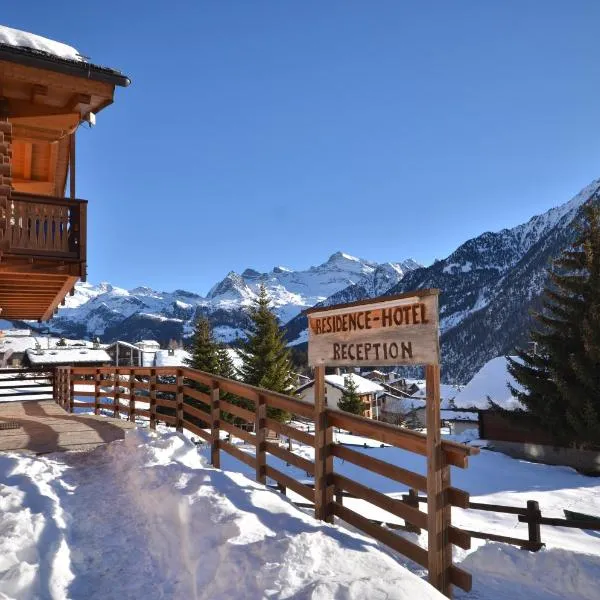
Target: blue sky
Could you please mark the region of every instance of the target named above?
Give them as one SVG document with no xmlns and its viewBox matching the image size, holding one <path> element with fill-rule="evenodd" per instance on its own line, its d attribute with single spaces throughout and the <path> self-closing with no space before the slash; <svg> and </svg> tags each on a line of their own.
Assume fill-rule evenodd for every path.
<svg viewBox="0 0 600 600">
<path fill-rule="evenodd" d="M 471 236 L 517 224 L 566 200 L 600 175 L 600 1 L 408 1 L 229 0 L 152 2 L 107 0 L 91 8 L 70 2 L 31 0 L 3 5 L 2 23 L 70 43 L 96 63 L 118 68 L 133 79 L 130 88 L 117 90 L 116 103 L 99 115 L 96 128 L 78 133 L 78 196 L 89 200 L 89 281 L 107 280 L 126 287 L 145 285 L 164 290 L 182 288 L 204 293 L 230 270 L 268 269 L 280 263 L 298 269 L 323 262 L 336 249 L 381 262 L 411 257 L 425 263 L 446 255 Z"/>
</svg>

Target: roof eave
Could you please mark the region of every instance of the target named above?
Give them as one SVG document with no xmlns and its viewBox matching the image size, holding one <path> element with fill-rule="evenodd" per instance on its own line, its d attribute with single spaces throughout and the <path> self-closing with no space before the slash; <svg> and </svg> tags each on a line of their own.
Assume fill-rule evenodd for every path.
<svg viewBox="0 0 600 600">
<path fill-rule="evenodd" d="M 6 60 L 28 66 L 40 68 L 78 77 L 82 77 L 124 87 L 130 86 L 131 81 L 128 77 L 115 70 L 86 62 L 64 59 L 45 53 L 25 48 L 21 48 L 0 43 L 0 60 Z"/>
</svg>

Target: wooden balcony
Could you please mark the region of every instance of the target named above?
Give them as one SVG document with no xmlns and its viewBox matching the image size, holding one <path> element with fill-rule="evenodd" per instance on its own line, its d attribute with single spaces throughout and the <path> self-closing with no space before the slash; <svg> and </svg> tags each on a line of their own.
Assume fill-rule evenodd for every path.
<svg viewBox="0 0 600 600">
<path fill-rule="evenodd" d="M 86 229 L 87 201 L 13 192 L 5 205 L 0 207 L 0 297 L 1 319 L 33 319 L 44 320 L 50 318 L 58 306 L 79 278 L 86 278 Z"/>
</svg>

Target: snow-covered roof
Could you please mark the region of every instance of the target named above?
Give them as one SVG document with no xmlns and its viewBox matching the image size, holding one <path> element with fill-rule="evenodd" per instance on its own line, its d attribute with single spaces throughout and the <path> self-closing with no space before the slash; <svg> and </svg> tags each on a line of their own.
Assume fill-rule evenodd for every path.
<svg viewBox="0 0 600 600">
<path fill-rule="evenodd" d="M 190 358 L 190 354 L 186 351 L 181 349 L 174 349 L 173 354 L 169 354 L 169 350 L 162 349 L 157 351 L 155 355 L 155 364 L 157 367 L 164 366 L 182 366 L 186 363 L 184 361 Z"/>
<path fill-rule="evenodd" d="M 44 350 L 57 348 L 57 344 L 62 339 L 58 337 L 36 336 L 31 335 L 27 336 L 18 336 L 6 335 L 0 338 L 0 353 L 4 353 L 9 350 L 18 353 L 24 352 L 29 349 L 35 349 L 37 344 Z M 70 348 L 76 344 L 78 349 L 84 347 L 93 347 L 93 342 L 82 340 L 72 340 L 68 339 L 66 342 Z"/>
<path fill-rule="evenodd" d="M 426 408 L 426 400 L 410 397 L 402 397 L 394 395 L 388 392 L 385 392 L 378 397 L 384 398 L 384 402 L 382 405 L 382 409 L 386 412 L 401 414 L 405 414 L 414 410 Z"/>
<path fill-rule="evenodd" d="M 357 388 L 357 393 L 361 395 L 366 394 L 372 394 L 378 392 L 384 391 L 384 387 L 375 382 L 360 376 L 353 373 L 348 374 L 338 375 L 325 375 L 325 382 L 339 389 L 344 389 L 346 378 L 350 378 L 355 384 Z"/>
<path fill-rule="evenodd" d="M 158 341 L 154 340 L 141 340 L 137 342 L 136 341 L 135 346 L 136 346 L 143 349 L 156 349 L 160 348 L 160 344 Z"/>
<path fill-rule="evenodd" d="M 440 415 L 441 419 L 448 421 L 463 421 L 478 422 L 478 413 L 474 412 L 465 411 L 447 410 L 441 410 Z"/>
<path fill-rule="evenodd" d="M 85 60 L 81 54 L 72 46 L 31 33 L 0 25 L 0 44 L 3 44 L 15 47 L 24 48 L 46 53 L 63 59 L 81 61 Z"/>
<path fill-rule="evenodd" d="M 32 365 L 45 364 L 63 364 L 86 363 L 94 362 L 95 363 L 111 363 L 111 358 L 106 351 L 102 349 L 84 348 L 55 348 L 48 350 L 49 349 L 42 350 L 28 349 L 26 353 L 29 361 Z"/>
<path fill-rule="evenodd" d="M 0 339 L 7 337 L 24 337 L 31 336 L 32 332 L 31 329 L 9 329 L 5 330 L 0 330 Z"/>
<path fill-rule="evenodd" d="M 504 356 L 491 359 L 482 367 L 456 397 L 454 401 L 456 408 L 470 408 L 485 409 L 489 408 L 488 396 L 495 403 L 508 410 L 515 410 L 523 407 L 519 401 L 513 397 L 508 387 L 509 383 L 519 390 L 519 386 L 507 369 L 507 360 Z"/>
</svg>

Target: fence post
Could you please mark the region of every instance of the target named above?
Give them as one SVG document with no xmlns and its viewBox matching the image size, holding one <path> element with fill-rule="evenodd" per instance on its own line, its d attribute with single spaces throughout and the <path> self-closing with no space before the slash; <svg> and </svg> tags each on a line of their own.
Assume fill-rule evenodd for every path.
<svg viewBox="0 0 600 600">
<path fill-rule="evenodd" d="M 156 392 L 157 378 L 155 369 L 151 369 L 151 373 L 149 383 L 150 407 L 150 429 L 156 429 Z"/>
<path fill-rule="evenodd" d="M 211 388 L 211 463 L 213 467 L 220 468 L 220 456 L 219 451 L 220 441 L 219 437 L 220 431 L 220 393 L 218 381 L 213 381 Z"/>
<path fill-rule="evenodd" d="M 429 583 L 450 599 L 452 594 L 449 573 L 452 562 L 452 548 L 449 541 L 450 507 L 446 491 L 449 484 L 450 469 L 445 460 L 442 448 L 440 405 L 440 370 L 439 365 L 426 365 L 426 422 L 427 434 L 426 438 L 427 456 L 427 514 L 428 536 L 428 567 Z"/>
<path fill-rule="evenodd" d="M 100 368 L 96 369 L 94 389 L 94 415 L 98 415 L 100 411 L 99 402 L 100 404 L 100 383 L 101 377 Z"/>
<path fill-rule="evenodd" d="M 119 374 L 119 368 L 116 368 L 114 373 L 113 392 L 113 399 L 114 403 L 113 408 L 113 418 L 119 418 L 120 412 L 120 398 L 119 385 L 120 381 Z"/>
<path fill-rule="evenodd" d="M 73 414 L 74 408 L 74 380 L 71 372 L 71 368 L 67 367 L 69 375 L 68 396 L 68 412 Z"/>
<path fill-rule="evenodd" d="M 539 520 L 541 517 L 541 512 L 539 508 L 539 504 L 537 501 L 529 500 L 527 502 L 528 532 L 528 538 L 531 544 L 531 551 L 537 551 L 542 548 L 541 533 L 541 527 Z"/>
<path fill-rule="evenodd" d="M 129 388 L 129 421 L 135 422 L 135 376 L 134 369 L 131 369 L 130 375 Z"/>
<path fill-rule="evenodd" d="M 181 432 L 183 431 L 183 417 L 184 419 L 183 410 L 184 399 L 183 388 L 183 369 L 177 369 L 176 376 L 176 383 L 177 387 L 176 398 L 176 431 Z"/>
<path fill-rule="evenodd" d="M 325 366 L 316 366 L 314 370 L 315 424 L 315 474 L 314 479 L 315 485 L 314 489 L 315 499 L 315 518 L 333 523 L 333 515 L 334 487 L 331 481 L 331 476 L 333 472 L 333 457 L 330 452 L 330 448 L 333 441 L 333 432 L 332 427 L 328 425 L 326 408 L 325 371 Z"/>
<path fill-rule="evenodd" d="M 419 508 L 418 491 L 411 488 L 408 493 L 408 496 L 405 496 L 404 501 L 406 504 L 418 510 Z M 421 533 L 421 528 L 410 523 L 411 522 L 406 521 L 406 530 L 412 532 L 417 533 Z"/>
<path fill-rule="evenodd" d="M 260 394 L 256 403 L 255 409 L 256 417 L 256 480 L 262 484 L 266 484 L 266 430 L 267 405 L 264 395 Z"/>
</svg>

